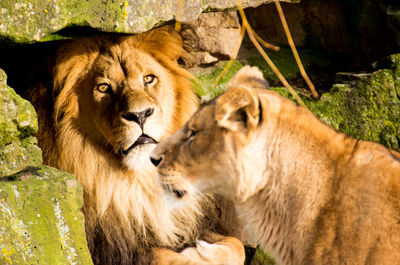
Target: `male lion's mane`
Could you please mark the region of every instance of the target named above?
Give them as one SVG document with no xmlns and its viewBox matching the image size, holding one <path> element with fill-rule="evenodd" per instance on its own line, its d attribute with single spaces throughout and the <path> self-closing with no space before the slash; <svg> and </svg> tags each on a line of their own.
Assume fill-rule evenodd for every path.
<svg viewBox="0 0 400 265">
<path fill-rule="evenodd" d="M 110 36 L 73 40 L 63 44 L 58 51 L 52 73 L 53 81 L 50 87 L 43 85 L 30 96 L 38 112 L 40 128 L 38 135 L 39 144 L 42 148 L 45 163 L 63 170 L 74 173 L 83 187 L 84 195 L 84 210 L 88 243 L 95 263 L 106 264 L 136 264 L 147 263 L 151 257 L 149 249 L 156 247 L 182 248 L 189 242 L 194 242 L 197 237 L 210 226 L 210 219 L 204 223 L 204 211 L 212 211 L 208 200 L 200 201 L 194 200 L 180 210 L 174 210 L 166 206 L 155 177 L 156 171 L 144 162 L 144 170 L 130 171 L 124 168 L 112 152 L 103 146 L 99 146 L 80 130 L 77 117 L 86 113 L 80 113 L 80 104 L 84 104 L 85 99 L 80 96 L 80 89 L 84 89 L 86 77 L 92 74 L 90 70 L 97 57 L 106 50 L 117 52 L 121 47 L 121 43 L 149 54 L 168 70 L 174 83 L 174 90 L 176 102 L 171 133 L 182 125 L 197 108 L 197 100 L 191 89 L 190 73 L 178 66 L 176 59 L 182 54 L 182 43 L 170 30 L 156 30 L 151 32 L 134 36 Z"/>
</svg>

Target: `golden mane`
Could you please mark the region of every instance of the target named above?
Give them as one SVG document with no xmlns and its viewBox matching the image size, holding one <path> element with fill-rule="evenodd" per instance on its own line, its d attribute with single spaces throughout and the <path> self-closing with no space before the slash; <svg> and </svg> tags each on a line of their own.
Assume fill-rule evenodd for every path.
<svg viewBox="0 0 400 265">
<path fill-rule="evenodd" d="M 173 90 L 175 101 L 173 108 L 171 127 L 165 129 L 170 134 L 179 128 L 198 107 L 197 98 L 191 89 L 191 75 L 177 64 L 177 59 L 183 53 L 181 40 L 170 30 L 158 29 L 147 33 L 134 36 L 111 36 L 81 39 L 69 41 L 58 50 L 53 75 L 53 88 L 48 90 L 43 86 L 41 91 L 34 96 L 32 100 L 39 114 L 40 130 L 38 136 L 39 143 L 43 150 L 45 163 L 76 175 L 84 190 L 84 212 L 86 219 L 87 238 L 95 263 L 108 264 L 133 264 L 142 263 L 150 255 L 146 248 L 159 247 L 181 248 L 189 242 L 193 242 L 206 229 L 203 222 L 204 208 L 208 209 L 209 201 L 195 199 L 186 201 L 184 207 L 172 209 L 165 203 L 156 178 L 156 170 L 150 163 L 149 159 L 138 161 L 138 170 L 130 170 L 125 168 L 106 143 L 100 145 L 87 134 L 83 134 L 79 120 L 85 113 L 81 111 L 83 104 L 87 104 L 83 91 L 88 87 L 88 79 L 92 74 L 93 67 L 100 54 L 107 53 L 113 56 L 115 62 L 124 63 L 124 54 L 129 50 L 148 54 L 166 69 L 173 84 L 169 89 Z"/>
</svg>

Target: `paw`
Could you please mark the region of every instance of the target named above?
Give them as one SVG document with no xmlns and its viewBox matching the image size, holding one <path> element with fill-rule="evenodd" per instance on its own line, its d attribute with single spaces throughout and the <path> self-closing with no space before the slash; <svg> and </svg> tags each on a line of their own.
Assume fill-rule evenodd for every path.
<svg viewBox="0 0 400 265">
<path fill-rule="evenodd" d="M 196 247 L 188 247 L 181 252 L 179 253 L 193 261 L 201 262 L 205 261 L 204 260 L 200 253 L 197 249 Z"/>
<path fill-rule="evenodd" d="M 217 265 L 243 265 L 244 263 L 245 256 L 243 247 L 240 241 L 235 242 L 221 241 L 214 243 L 210 243 L 201 240 L 197 240 L 195 248 L 187 248 L 180 253 L 185 256 L 194 260 L 201 260 L 204 264 Z"/>
</svg>

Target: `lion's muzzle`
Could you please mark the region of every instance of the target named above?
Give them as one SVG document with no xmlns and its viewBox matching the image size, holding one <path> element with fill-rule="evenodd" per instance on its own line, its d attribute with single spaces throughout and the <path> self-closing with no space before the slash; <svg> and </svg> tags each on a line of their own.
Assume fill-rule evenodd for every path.
<svg viewBox="0 0 400 265">
<path fill-rule="evenodd" d="M 121 156 L 127 156 L 131 150 L 135 148 L 137 146 L 145 144 L 157 144 L 158 142 L 151 137 L 147 135 L 143 134 L 127 149 L 125 150 L 122 149 L 120 150 Z"/>
</svg>

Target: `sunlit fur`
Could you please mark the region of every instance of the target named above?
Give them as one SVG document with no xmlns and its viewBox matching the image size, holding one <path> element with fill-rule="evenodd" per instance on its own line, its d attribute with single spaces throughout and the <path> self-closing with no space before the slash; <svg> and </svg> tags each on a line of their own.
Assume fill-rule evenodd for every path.
<svg viewBox="0 0 400 265">
<path fill-rule="evenodd" d="M 193 191 L 218 193 L 234 200 L 239 214 L 249 236 L 265 250 L 270 252 L 279 264 L 291 265 L 334 264 L 400 264 L 400 154 L 375 143 L 355 139 L 333 129 L 322 122 L 306 109 L 268 89 L 265 81 L 257 68 L 244 67 L 234 77 L 225 93 L 195 113 L 185 126 L 159 144 L 152 154 L 153 159 L 162 159 L 158 166 L 161 184 L 174 187 L 175 183 L 190 196 Z M 170 193 L 167 187 L 164 192 Z"/>
<path fill-rule="evenodd" d="M 40 127 L 38 139 L 43 152 L 44 163 L 75 174 L 84 189 L 84 210 L 88 242 L 95 264 L 138 264 L 147 263 L 151 256 L 150 248 L 169 247 L 176 250 L 180 249 L 188 243 L 192 243 L 206 231 L 210 222 L 203 222 L 204 211 L 211 215 L 211 205 L 208 199 L 186 198 L 180 202 L 179 207 L 170 207 L 165 201 L 156 177 L 155 167 L 150 163 L 149 155 L 155 144 L 148 144 L 136 147 L 125 157 L 120 157 L 119 150 L 132 145 L 141 133 L 139 126 L 134 123 L 128 124 L 121 121 L 120 116 L 126 106 L 133 108 L 153 107 L 155 111 L 144 124 L 144 133 L 159 141 L 178 129 L 198 107 L 197 98 L 191 89 L 191 74 L 178 66 L 177 61 L 182 52 L 182 44 L 179 36 L 168 27 L 133 36 L 113 36 L 79 39 L 68 41 L 58 50 L 53 71 L 53 86 L 50 90 L 44 86 L 32 95 L 32 100 L 38 112 Z M 96 90 L 97 83 L 111 82 L 115 90 L 112 97 Z M 154 74 L 158 81 L 152 86 L 142 87 L 145 74 Z"/>
</svg>

